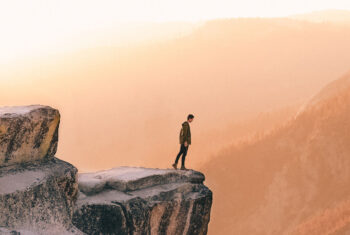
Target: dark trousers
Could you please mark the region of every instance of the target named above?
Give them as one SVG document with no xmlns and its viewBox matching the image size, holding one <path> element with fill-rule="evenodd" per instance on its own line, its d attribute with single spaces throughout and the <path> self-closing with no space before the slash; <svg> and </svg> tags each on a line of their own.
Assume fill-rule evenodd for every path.
<svg viewBox="0 0 350 235">
<path fill-rule="evenodd" d="M 186 148 L 184 145 L 185 144 L 181 144 L 179 153 L 178 154 L 176 158 L 175 163 L 177 164 L 180 157 L 182 154 L 182 166 L 185 166 L 185 160 L 187 153 L 189 145 L 188 144 Z"/>
</svg>

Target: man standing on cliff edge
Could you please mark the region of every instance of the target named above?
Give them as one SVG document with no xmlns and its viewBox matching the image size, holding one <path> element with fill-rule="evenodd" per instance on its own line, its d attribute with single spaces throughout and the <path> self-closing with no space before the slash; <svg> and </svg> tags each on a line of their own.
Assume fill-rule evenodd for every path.
<svg viewBox="0 0 350 235">
<path fill-rule="evenodd" d="M 188 148 L 191 143 L 191 136 L 190 127 L 189 123 L 190 123 L 193 121 L 194 117 L 192 114 L 189 114 L 186 121 L 183 124 L 182 122 L 182 127 L 180 131 L 180 137 L 179 135 L 180 145 L 180 150 L 177 156 L 176 157 L 175 163 L 172 165 L 176 170 L 177 168 L 177 164 L 180 157 L 182 154 L 182 161 L 181 170 L 187 170 L 185 167 L 185 158 L 187 154 Z"/>
</svg>

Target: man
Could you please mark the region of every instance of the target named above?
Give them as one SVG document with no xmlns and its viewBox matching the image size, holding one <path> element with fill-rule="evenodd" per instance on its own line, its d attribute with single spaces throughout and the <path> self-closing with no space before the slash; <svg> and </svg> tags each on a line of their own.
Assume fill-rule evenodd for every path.
<svg viewBox="0 0 350 235">
<path fill-rule="evenodd" d="M 177 168 L 177 164 L 180 157 L 182 154 L 182 161 L 181 170 L 187 170 L 185 167 L 185 158 L 187 154 L 188 148 L 191 143 L 191 136 L 190 127 L 189 123 L 190 123 L 193 121 L 194 117 L 192 114 L 189 114 L 186 121 L 183 124 L 182 122 L 182 127 L 180 131 L 180 145 L 180 150 L 177 156 L 176 157 L 175 163 L 172 165 L 176 170 Z"/>
</svg>

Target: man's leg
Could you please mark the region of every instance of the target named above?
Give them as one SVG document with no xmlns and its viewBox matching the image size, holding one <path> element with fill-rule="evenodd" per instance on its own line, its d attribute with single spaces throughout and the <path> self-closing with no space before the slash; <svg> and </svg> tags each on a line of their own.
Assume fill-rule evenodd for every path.
<svg viewBox="0 0 350 235">
<path fill-rule="evenodd" d="M 181 155 L 185 152 L 183 151 L 186 151 L 186 147 L 182 144 L 180 146 L 180 150 L 176 157 L 175 163 L 173 165 L 174 168 L 177 169 L 177 164 Z"/>
<path fill-rule="evenodd" d="M 187 154 L 188 148 L 190 146 L 186 146 L 188 147 L 185 147 L 184 152 L 182 156 L 182 164 L 181 169 L 185 169 L 183 170 L 187 169 L 185 167 L 185 159 Z"/>
</svg>

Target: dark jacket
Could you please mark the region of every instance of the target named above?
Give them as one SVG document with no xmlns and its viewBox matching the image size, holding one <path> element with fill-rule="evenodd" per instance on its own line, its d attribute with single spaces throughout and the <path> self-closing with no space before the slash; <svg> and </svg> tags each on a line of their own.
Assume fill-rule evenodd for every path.
<svg viewBox="0 0 350 235">
<path fill-rule="evenodd" d="M 184 144 L 184 143 L 186 140 L 189 146 L 191 143 L 191 137 L 190 126 L 188 122 L 186 120 L 183 124 L 182 122 L 182 127 L 180 131 L 180 137 L 179 135 L 180 144 Z"/>
</svg>

